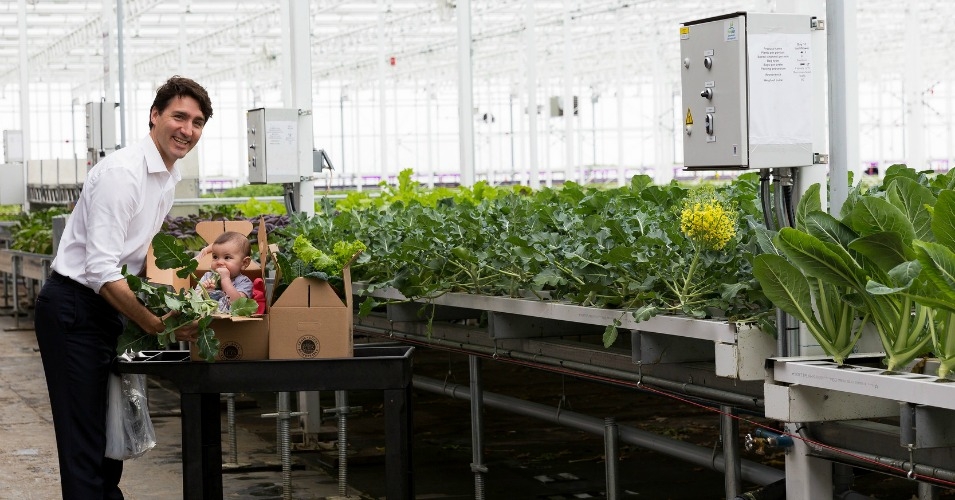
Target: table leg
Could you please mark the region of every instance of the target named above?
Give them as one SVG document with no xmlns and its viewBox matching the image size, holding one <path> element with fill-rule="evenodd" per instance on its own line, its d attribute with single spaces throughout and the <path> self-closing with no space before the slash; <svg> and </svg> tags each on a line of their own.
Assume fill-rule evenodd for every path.
<svg viewBox="0 0 955 500">
<path fill-rule="evenodd" d="M 183 477 L 183 499 L 223 499 L 221 431 L 219 393 L 212 394 L 181 394 Z"/>
<path fill-rule="evenodd" d="M 413 477 L 412 444 L 413 440 L 412 411 L 412 390 L 410 385 L 403 389 L 390 389 L 384 391 L 384 409 L 386 425 L 386 463 L 387 499 L 413 499 L 415 494 Z"/>
</svg>

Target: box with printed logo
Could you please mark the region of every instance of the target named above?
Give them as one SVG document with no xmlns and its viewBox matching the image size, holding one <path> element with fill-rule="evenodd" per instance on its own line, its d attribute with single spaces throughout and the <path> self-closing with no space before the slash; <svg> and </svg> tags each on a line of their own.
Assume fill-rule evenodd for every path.
<svg viewBox="0 0 955 500">
<path fill-rule="evenodd" d="M 300 277 L 295 278 L 271 306 L 269 324 L 269 359 L 315 359 L 353 357 L 353 313 L 350 265 L 343 268 L 344 300 L 328 282 L 320 279 Z"/>
</svg>

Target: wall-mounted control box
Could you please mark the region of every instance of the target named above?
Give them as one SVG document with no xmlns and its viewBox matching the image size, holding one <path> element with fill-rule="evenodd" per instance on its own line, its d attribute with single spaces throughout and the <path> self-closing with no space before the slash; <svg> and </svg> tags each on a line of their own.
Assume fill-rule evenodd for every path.
<svg viewBox="0 0 955 500">
<path fill-rule="evenodd" d="M 247 111 L 248 165 L 248 181 L 253 184 L 295 183 L 301 180 L 298 163 L 298 129 L 299 113 L 297 109 L 285 108 L 255 108 Z"/>
<path fill-rule="evenodd" d="M 760 14 L 740 12 L 686 23 L 680 27 L 684 164 L 688 170 L 706 170 L 812 166 L 812 75 L 810 45 L 812 19 L 809 15 L 786 14 Z"/>
<path fill-rule="evenodd" d="M 116 114 L 115 109 L 119 104 L 106 101 L 94 101 L 85 103 L 86 123 L 87 167 L 90 168 L 107 155 L 115 151 L 117 147 L 116 120 Z"/>
</svg>

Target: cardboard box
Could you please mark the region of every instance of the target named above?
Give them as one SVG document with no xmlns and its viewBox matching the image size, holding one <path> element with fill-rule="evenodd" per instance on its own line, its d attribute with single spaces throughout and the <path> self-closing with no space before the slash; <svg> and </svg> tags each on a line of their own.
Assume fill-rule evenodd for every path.
<svg viewBox="0 0 955 500">
<path fill-rule="evenodd" d="M 223 315 L 214 319 L 210 325 L 220 343 L 219 351 L 215 359 L 219 361 L 246 360 L 260 360 L 269 358 L 269 321 L 267 304 L 266 314 L 249 317 L 233 317 Z M 211 268 L 211 255 L 205 255 L 199 261 L 195 276 L 187 278 L 179 278 L 172 269 L 161 270 L 156 267 L 154 254 L 150 247 L 147 258 L 147 275 L 149 280 L 154 283 L 170 285 L 176 290 L 196 286 L 196 278 L 201 276 Z M 212 243 L 221 234 L 227 231 L 234 231 L 247 235 L 251 234 L 253 226 L 250 221 L 204 221 L 197 224 L 196 231 L 207 243 Z M 260 252 L 258 261 L 253 257 L 252 262 L 243 274 L 254 280 L 262 277 L 267 246 L 267 238 L 264 221 L 259 222 L 258 244 Z M 190 345 L 191 356 L 192 360 L 200 360 L 197 347 L 194 343 Z"/>
<path fill-rule="evenodd" d="M 343 268 L 344 302 L 338 295 L 332 286 L 326 281 L 314 278 L 296 277 L 270 309 L 269 359 L 313 359 L 353 357 L 353 312 L 350 266 Z"/>
</svg>

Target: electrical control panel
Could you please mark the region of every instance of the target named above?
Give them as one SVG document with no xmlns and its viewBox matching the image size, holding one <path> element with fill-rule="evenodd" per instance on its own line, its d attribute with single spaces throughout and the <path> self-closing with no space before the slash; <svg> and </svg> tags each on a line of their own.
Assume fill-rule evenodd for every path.
<svg viewBox="0 0 955 500">
<path fill-rule="evenodd" d="M 289 183 L 300 182 L 298 159 L 298 129 L 299 113 L 297 109 L 285 108 L 255 108 L 247 111 L 248 165 L 248 181 L 253 184 L 274 183 Z"/>
<path fill-rule="evenodd" d="M 680 27 L 684 164 L 688 170 L 705 170 L 797 167 L 812 165 L 812 75 L 810 45 L 812 19 L 808 15 L 735 13 L 686 23 Z"/>
<path fill-rule="evenodd" d="M 115 108 L 117 107 L 117 103 L 106 101 L 99 101 L 95 102 L 89 102 L 85 104 L 86 122 L 87 166 L 91 167 L 107 155 L 115 151 L 117 147 L 116 120 Z"/>
<path fill-rule="evenodd" d="M 24 162 L 23 145 L 23 134 L 21 130 L 3 130 L 3 144 L 5 163 Z"/>
</svg>

